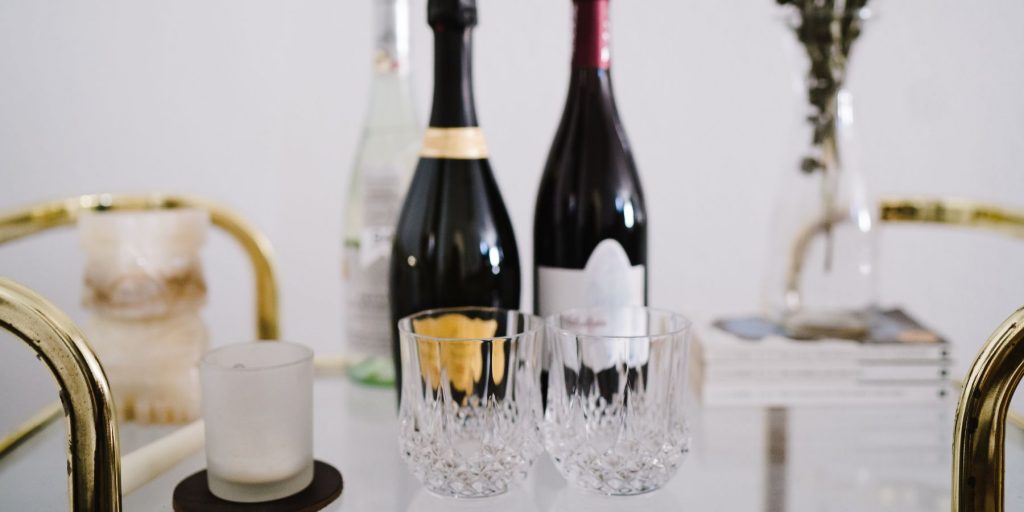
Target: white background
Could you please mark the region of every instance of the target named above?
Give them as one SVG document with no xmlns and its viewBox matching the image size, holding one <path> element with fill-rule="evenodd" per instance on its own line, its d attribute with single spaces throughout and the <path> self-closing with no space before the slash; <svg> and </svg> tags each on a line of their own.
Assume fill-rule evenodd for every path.
<svg viewBox="0 0 1024 512">
<path fill-rule="evenodd" d="M 325 351 L 340 351 L 340 228 L 345 191 L 369 93 L 371 0 L 103 0 L 1 0 L 0 5 L 0 210 L 86 192 L 167 191 L 205 196 L 235 207 L 269 235 L 277 250 L 285 337 Z M 651 225 L 651 303 L 699 316 L 756 311 L 774 186 L 787 162 L 802 99 L 794 87 L 801 61 L 791 49 L 774 0 L 613 0 L 613 64 L 617 98 L 645 186 Z M 877 194 L 963 196 L 1023 207 L 1024 85 L 1020 0 L 876 0 L 878 15 L 856 48 L 852 82 L 866 176 Z M 493 166 L 516 227 L 525 277 L 531 274 L 533 196 L 566 93 L 572 12 L 569 0 L 481 0 L 475 60 L 478 112 L 491 148 Z M 990 234 L 889 226 L 882 229 L 881 288 L 883 303 L 904 305 L 953 340 L 961 372 L 985 338 L 1024 298 L 1024 244 Z M 80 320 L 82 260 L 75 235 L 69 230 L 0 247 L 0 273 L 36 288 Z M 242 254 L 223 236 L 215 236 L 204 249 L 212 299 L 207 312 L 217 344 L 252 338 L 251 278 Z M 5 427 L 53 397 L 48 379 L 25 349 L 0 342 L 0 426 Z M 420 118 L 428 118 L 432 44 L 425 23 L 425 0 L 413 0 L 413 67 Z"/>
</svg>

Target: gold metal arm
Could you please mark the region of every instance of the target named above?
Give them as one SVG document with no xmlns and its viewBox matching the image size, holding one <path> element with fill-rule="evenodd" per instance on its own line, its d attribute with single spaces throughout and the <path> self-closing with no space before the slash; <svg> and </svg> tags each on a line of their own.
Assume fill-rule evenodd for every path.
<svg viewBox="0 0 1024 512">
<path fill-rule="evenodd" d="M 263 235 L 232 211 L 218 204 L 201 199 L 161 194 L 131 195 L 91 194 L 38 204 L 24 209 L 0 214 L 0 245 L 50 229 L 74 224 L 83 211 L 135 211 L 196 208 L 207 211 L 212 223 L 234 238 L 247 254 L 253 268 L 255 278 L 257 338 L 265 340 L 279 339 L 278 295 L 270 243 Z M 58 404 L 52 404 L 0 439 L 0 458 L 34 434 L 59 417 Z"/>
<path fill-rule="evenodd" d="M 954 512 L 1002 512 L 1004 507 L 1005 432 L 1009 405 L 1013 395 L 1024 374 L 1024 308 L 1020 308 L 1002 324 L 989 339 L 978 355 L 968 375 L 958 404 L 954 428 L 952 502 Z"/>
<path fill-rule="evenodd" d="M 1024 211 L 1010 209 L 968 200 L 935 198 L 890 198 L 881 200 L 880 209 L 880 218 L 886 222 L 910 222 L 943 224 L 994 230 L 1012 236 L 1024 238 Z"/>
<path fill-rule="evenodd" d="M 30 438 L 61 417 L 63 411 L 62 404 L 58 401 L 54 401 L 40 410 L 30 418 L 19 425 L 11 432 L 0 439 L 0 458 L 4 457 Z"/>
<path fill-rule="evenodd" d="M 253 266 L 256 285 L 257 331 L 259 339 L 270 340 L 279 338 L 278 297 L 270 243 L 264 236 L 235 213 L 220 205 L 206 200 L 181 196 L 155 194 L 139 195 L 92 194 L 39 204 L 22 210 L 0 214 L 0 244 L 53 228 L 75 224 L 81 211 L 134 211 L 191 208 L 198 208 L 208 212 L 212 223 L 230 235 L 243 247 Z"/>
<path fill-rule="evenodd" d="M 881 200 L 879 206 L 879 218 L 885 223 L 927 223 L 985 229 L 1024 239 L 1024 211 L 969 200 L 949 198 L 887 198 Z M 792 243 L 785 284 L 785 300 L 787 309 L 798 309 L 802 300 L 800 288 L 800 281 L 806 256 L 811 242 L 831 228 L 847 221 L 843 211 L 837 209 L 828 215 L 809 223 L 796 237 Z"/>
<path fill-rule="evenodd" d="M 955 419 L 953 456 L 952 508 L 954 512 L 1003 512 L 1004 506 L 1005 435 L 1007 420 L 1014 417 L 1009 411 L 1010 401 L 1024 373 L 1024 307 L 1016 312 L 996 330 L 982 349 L 965 380 Z M 907 199 L 892 198 L 881 201 L 880 216 L 884 222 L 909 222 L 951 225 L 992 230 L 1013 237 L 1024 238 L 1024 211 L 958 199 L 913 198 Z"/>
<path fill-rule="evenodd" d="M 63 312 L 32 291 L 5 278 L 0 278 L 0 326 L 16 335 L 34 350 L 56 379 L 65 413 L 68 445 L 68 490 L 71 509 L 77 511 L 117 511 L 121 510 L 119 441 L 112 396 L 103 370 L 81 332 Z"/>
</svg>

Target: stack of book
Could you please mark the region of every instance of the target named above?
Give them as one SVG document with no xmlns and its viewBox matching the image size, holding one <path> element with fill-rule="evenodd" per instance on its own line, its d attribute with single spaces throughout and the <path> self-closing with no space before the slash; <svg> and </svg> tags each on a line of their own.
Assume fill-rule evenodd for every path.
<svg viewBox="0 0 1024 512">
<path fill-rule="evenodd" d="M 743 318 L 720 320 L 702 334 L 699 350 L 703 403 L 708 406 L 872 405 L 936 403 L 949 394 L 950 351 L 946 341 L 920 325 L 900 310 L 872 311 L 872 327 L 867 339 L 860 341 L 835 339 L 797 340 L 786 338 L 775 324 L 756 318 Z"/>
</svg>

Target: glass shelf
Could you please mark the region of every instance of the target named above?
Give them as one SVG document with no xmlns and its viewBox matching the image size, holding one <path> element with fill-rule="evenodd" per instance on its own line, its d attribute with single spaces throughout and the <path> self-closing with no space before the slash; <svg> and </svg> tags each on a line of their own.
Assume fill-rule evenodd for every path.
<svg viewBox="0 0 1024 512">
<path fill-rule="evenodd" d="M 528 479 L 505 497 L 457 502 L 457 510 L 510 511 L 614 510 L 618 511 L 683 510 L 743 512 L 804 512 L 856 511 L 948 512 L 954 400 L 935 405 L 904 407 L 813 408 L 769 409 L 750 408 L 694 410 L 692 450 L 679 473 L 662 491 L 631 498 L 605 498 L 570 488 L 546 457 L 541 458 Z M 407 471 L 398 451 L 394 393 L 388 390 L 361 387 L 341 378 L 318 379 L 315 389 L 315 456 L 338 467 L 345 477 L 345 490 L 335 509 L 345 511 L 421 512 L 451 510 L 456 502 L 427 495 Z M 62 423 L 56 423 L 0 463 L 0 495 L 4 510 L 65 510 L 67 506 Z M 171 511 L 171 493 L 178 481 L 203 468 L 204 460 L 201 451 L 124 499 L 125 511 Z M 1024 432 L 1010 428 L 1007 443 L 1007 511 L 1024 511 L 1024 493 L 1019 483 L 1024 472 Z M 173 427 L 124 426 L 121 439 L 125 453 L 167 434 Z"/>
</svg>

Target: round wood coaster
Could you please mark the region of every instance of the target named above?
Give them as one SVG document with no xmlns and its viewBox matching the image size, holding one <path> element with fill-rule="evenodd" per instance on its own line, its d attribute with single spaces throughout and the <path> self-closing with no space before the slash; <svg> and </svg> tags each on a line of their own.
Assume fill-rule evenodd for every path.
<svg viewBox="0 0 1024 512">
<path fill-rule="evenodd" d="M 230 502 L 217 497 L 209 490 L 206 470 L 193 474 L 178 484 L 173 493 L 173 509 L 178 512 L 313 512 L 321 510 L 338 498 L 343 490 L 343 481 L 341 473 L 330 464 L 317 460 L 314 464 L 314 475 L 312 483 L 302 491 L 294 495 L 269 502 L 249 503 Z"/>
</svg>

